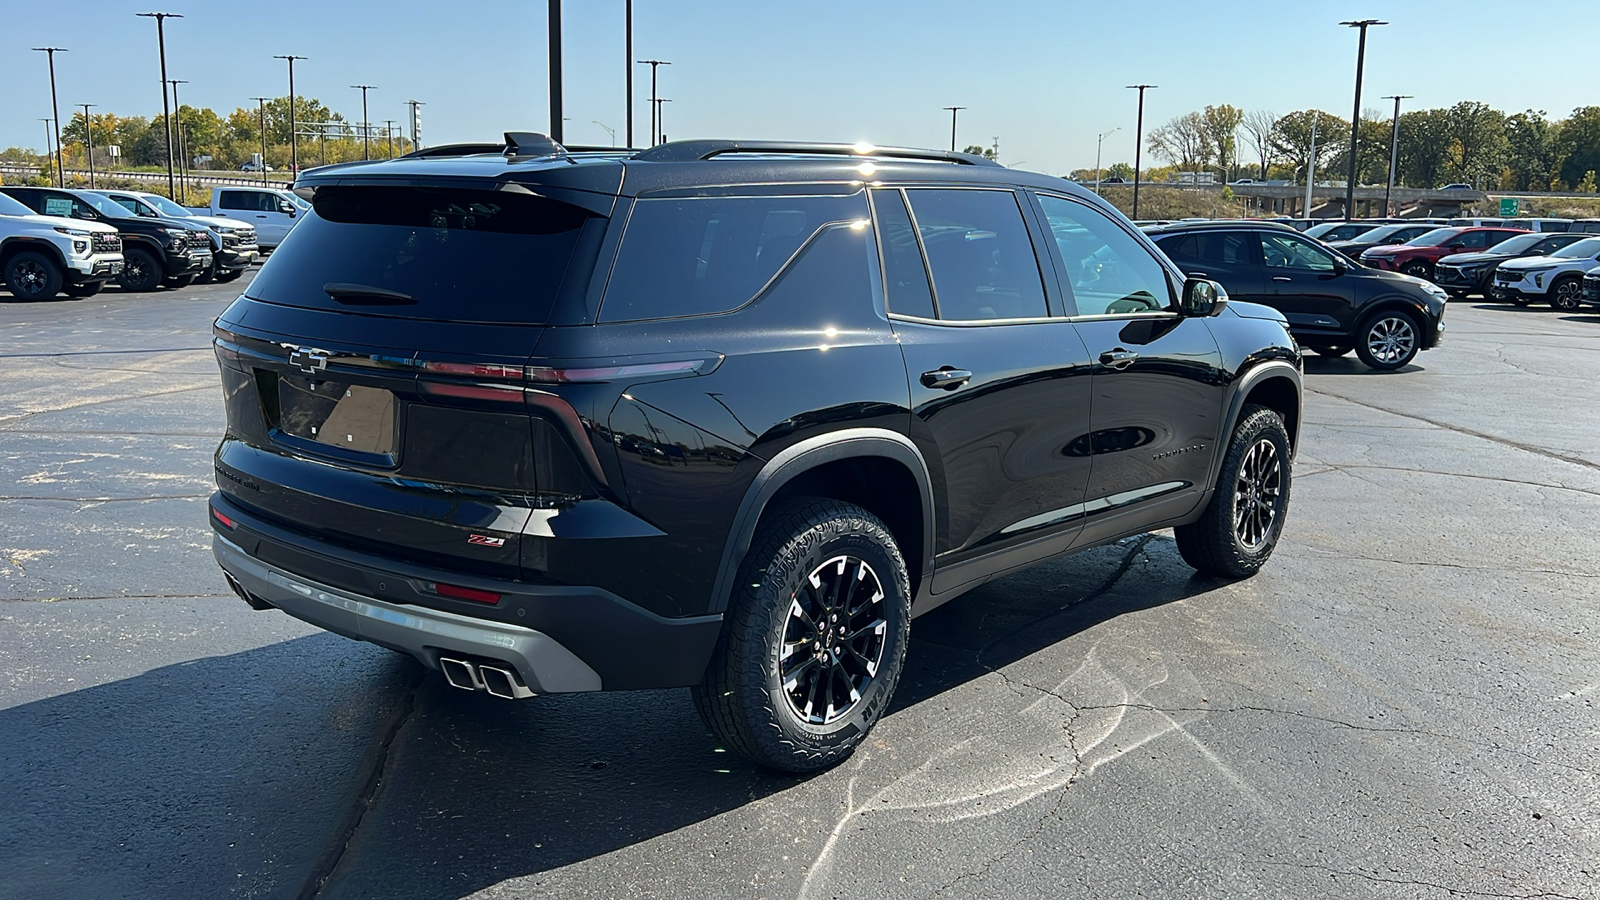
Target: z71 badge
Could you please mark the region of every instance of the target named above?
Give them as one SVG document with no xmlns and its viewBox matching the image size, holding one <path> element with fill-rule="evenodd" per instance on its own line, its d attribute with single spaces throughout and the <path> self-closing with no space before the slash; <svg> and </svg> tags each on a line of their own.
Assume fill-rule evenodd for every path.
<svg viewBox="0 0 1600 900">
<path fill-rule="evenodd" d="M 468 544 L 498 547 L 503 547 L 506 539 L 487 535 L 473 534 L 468 537 Z"/>
</svg>

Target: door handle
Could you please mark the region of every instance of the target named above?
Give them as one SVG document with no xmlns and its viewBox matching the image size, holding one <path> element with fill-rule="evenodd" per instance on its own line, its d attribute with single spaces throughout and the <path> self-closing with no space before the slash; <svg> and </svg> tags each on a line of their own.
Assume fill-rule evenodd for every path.
<svg viewBox="0 0 1600 900">
<path fill-rule="evenodd" d="M 1293 281 L 1289 276 L 1272 276 L 1271 280 L 1275 282 L 1287 283 Z"/>
<path fill-rule="evenodd" d="M 925 387 L 942 389 L 952 391 L 966 384 L 972 377 L 972 372 L 968 370 L 943 367 L 940 369 L 923 373 L 920 377 L 920 381 Z"/>
<path fill-rule="evenodd" d="M 1104 352 L 1099 356 L 1099 360 L 1102 365 L 1108 368 L 1119 371 L 1126 369 L 1134 363 L 1138 357 L 1137 353 L 1125 350 L 1119 349 Z"/>
</svg>

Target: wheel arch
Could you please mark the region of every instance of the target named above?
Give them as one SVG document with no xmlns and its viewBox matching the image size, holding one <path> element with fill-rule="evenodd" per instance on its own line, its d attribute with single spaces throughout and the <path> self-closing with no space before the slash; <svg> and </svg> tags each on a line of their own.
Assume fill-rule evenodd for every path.
<svg viewBox="0 0 1600 900">
<path fill-rule="evenodd" d="M 48 240 L 31 237 L 13 237 L 0 241 L 0 271 L 16 255 L 27 251 L 43 252 L 62 268 L 64 275 L 68 268 L 67 262 L 60 248 Z"/>
<path fill-rule="evenodd" d="M 1285 360 L 1271 360 L 1257 365 L 1241 377 L 1229 399 L 1221 445 L 1213 456 L 1210 489 L 1214 489 L 1226 452 L 1225 448 L 1239 422 L 1245 406 L 1252 403 L 1273 409 L 1281 415 L 1290 439 L 1291 455 L 1297 454 L 1303 411 L 1302 377 L 1299 369 Z"/>
<path fill-rule="evenodd" d="M 806 439 L 778 453 L 761 469 L 744 496 L 724 547 L 708 611 L 716 614 L 725 610 L 738 569 L 767 510 L 788 497 L 821 496 L 857 504 L 882 519 L 900 545 L 907 564 L 913 596 L 931 579 L 934 532 L 934 503 L 931 479 L 923 456 L 907 436 L 883 429 L 855 428 Z"/>
</svg>

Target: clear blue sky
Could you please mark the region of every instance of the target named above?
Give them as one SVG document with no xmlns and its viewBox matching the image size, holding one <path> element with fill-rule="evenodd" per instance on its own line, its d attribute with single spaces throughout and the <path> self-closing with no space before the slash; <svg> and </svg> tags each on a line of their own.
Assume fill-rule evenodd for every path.
<svg viewBox="0 0 1600 900">
<path fill-rule="evenodd" d="M 939 147 L 949 145 L 949 105 L 961 105 L 959 142 L 987 145 L 998 135 L 1002 162 L 1055 174 L 1094 164 L 1096 132 L 1122 127 L 1105 140 L 1105 164 L 1133 157 L 1134 82 L 1159 84 L 1147 97 L 1146 127 L 1213 102 L 1280 113 L 1314 107 L 1349 116 L 1357 35 L 1338 21 L 1376 16 L 1393 23 L 1370 32 L 1363 106 L 1389 109 L 1381 94 L 1412 94 L 1408 109 L 1477 99 L 1509 112 L 1535 107 L 1559 116 L 1600 97 L 1580 58 L 1589 4 L 1538 0 L 1364 0 L 1096 3 L 917 0 L 766 2 L 759 0 L 635 0 L 635 57 L 672 60 L 661 72 L 668 136 L 808 139 Z M 169 78 L 187 79 L 182 100 L 227 114 L 255 95 L 286 95 L 286 69 L 274 54 L 307 55 L 296 67 L 296 89 L 359 121 L 361 95 L 348 85 L 369 82 L 372 121 L 405 119 L 405 99 L 423 100 L 425 143 L 494 139 L 505 130 L 548 130 L 546 0 L 463 0 L 441 5 L 370 0 L 274 0 L 257 16 L 253 4 L 162 0 L 4 0 L 0 44 L 0 146 L 42 147 L 50 101 L 45 56 L 28 48 L 56 44 L 61 113 L 84 101 L 123 115 L 160 113 L 155 24 L 133 13 L 158 10 L 186 14 L 167 25 Z M 609 143 L 596 119 L 624 134 L 623 0 L 565 0 L 566 137 L 570 143 Z M 636 144 L 648 138 L 648 67 L 635 67 Z M 1542 54 L 1551 50 L 1578 55 L 1562 64 Z"/>
</svg>

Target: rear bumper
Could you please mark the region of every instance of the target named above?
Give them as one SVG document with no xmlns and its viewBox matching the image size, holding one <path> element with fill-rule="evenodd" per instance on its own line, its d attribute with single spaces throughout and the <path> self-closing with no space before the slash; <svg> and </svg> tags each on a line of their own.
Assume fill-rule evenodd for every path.
<svg viewBox="0 0 1600 900">
<path fill-rule="evenodd" d="M 215 265 L 217 269 L 225 271 L 233 271 L 249 268 L 255 261 L 258 255 L 257 245 L 250 245 L 243 249 L 226 248 L 215 252 Z"/>
<path fill-rule="evenodd" d="M 721 615 L 663 618 L 599 588 L 504 581 L 404 563 L 320 541 L 269 522 L 214 493 L 210 505 L 235 523 L 231 530 L 213 520 L 214 554 L 220 566 L 255 598 L 322 629 L 409 653 L 436 670 L 441 657 L 476 657 L 513 667 L 534 693 L 679 687 L 699 683 L 721 631 Z M 493 605 L 441 597 L 431 591 L 438 582 L 501 594 Z M 494 612 L 501 620 L 485 617 L 477 612 Z"/>
</svg>

